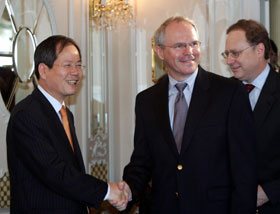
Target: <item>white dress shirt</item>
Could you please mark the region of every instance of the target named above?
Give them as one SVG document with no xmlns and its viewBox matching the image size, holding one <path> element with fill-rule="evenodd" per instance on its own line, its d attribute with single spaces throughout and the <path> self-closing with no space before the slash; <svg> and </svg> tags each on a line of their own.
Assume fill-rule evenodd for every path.
<svg viewBox="0 0 280 214">
<path fill-rule="evenodd" d="M 64 100 L 63 103 L 61 103 L 56 99 L 52 96 L 39 85 L 38 84 L 38 88 L 41 92 L 46 98 L 50 103 L 56 112 L 61 121 L 62 121 L 61 116 L 59 111 L 61 110 L 63 104 L 65 106 Z"/>
<path fill-rule="evenodd" d="M 253 84 L 255 86 L 253 90 L 249 93 L 249 98 L 252 110 L 254 110 L 255 106 L 257 102 L 262 89 L 264 84 L 266 80 L 270 70 L 270 66 L 267 64 L 265 68 L 250 84 Z M 248 84 L 248 82 L 244 81 L 243 82 L 244 84 Z"/>
</svg>

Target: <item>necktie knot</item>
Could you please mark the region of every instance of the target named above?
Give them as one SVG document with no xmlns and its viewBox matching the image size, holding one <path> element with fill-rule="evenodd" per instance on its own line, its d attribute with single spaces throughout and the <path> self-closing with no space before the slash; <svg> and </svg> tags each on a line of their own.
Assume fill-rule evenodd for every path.
<svg viewBox="0 0 280 214">
<path fill-rule="evenodd" d="M 67 114 L 66 109 L 64 105 L 63 104 L 60 110 L 60 113 L 62 118 L 67 117 Z"/>
<path fill-rule="evenodd" d="M 245 84 L 245 85 L 247 89 L 248 94 L 249 93 L 253 90 L 255 86 L 252 84 Z"/>
<path fill-rule="evenodd" d="M 182 93 L 185 88 L 186 88 L 187 84 L 188 83 L 178 83 L 175 85 L 176 89 L 180 92 L 178 93 Z"/>
<path fill-rule="evenodd" d="M 182 98 L 184 89 L 186 88 L 187 84 L 188 83 L 177 83 L 175 86 L 178 91 L 178 93 L 177 100 Z"/>
</svg>

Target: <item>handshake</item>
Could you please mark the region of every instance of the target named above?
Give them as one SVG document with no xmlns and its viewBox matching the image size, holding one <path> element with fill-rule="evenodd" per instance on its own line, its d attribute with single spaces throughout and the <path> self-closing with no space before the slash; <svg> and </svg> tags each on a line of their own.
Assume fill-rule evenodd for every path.
<svg viewBox="0 0 280 214">
<path fill-rule="evenodd" d="M 131 191 L 128 185 L 125 181 L 121 181 L 118 183 L 114 183 L 110 182 L 108 183 L 110 186 L 110 193 L 107 199 L 110 203 L 113 206 L 120 211 L 122 211 L 126 209 L 128 201 L 131 200 Z"/>
</svg>

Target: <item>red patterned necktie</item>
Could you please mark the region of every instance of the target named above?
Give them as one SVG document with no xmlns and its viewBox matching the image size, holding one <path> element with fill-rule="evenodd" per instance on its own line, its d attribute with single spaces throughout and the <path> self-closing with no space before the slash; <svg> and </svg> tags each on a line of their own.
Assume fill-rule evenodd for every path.
<svg viewBox="0 0 280 214">
<path fill-rule="evenodd" d="M 247 89 L 248 94 L 249 93 L 253 90 L 255 86 L 252 84 L 245 84 L 245 85 Z"/>
</svg>

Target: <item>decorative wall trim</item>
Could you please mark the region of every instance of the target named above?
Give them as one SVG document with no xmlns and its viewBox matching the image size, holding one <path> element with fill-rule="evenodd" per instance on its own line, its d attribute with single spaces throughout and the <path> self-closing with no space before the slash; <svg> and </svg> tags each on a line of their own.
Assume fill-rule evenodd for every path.
<svg viewBox="0 0 280 214">
<path fill-rule="evenodd" d="M 114 88 L 114 83 L 113 76 L 114 78 L 113 69 L 113 60 L 112 51 L 113 53 L 112 46 L 112 32 L 108 32 L 108 38 L 107 36 L 108 42 L 108 54 L 107 58 L 108 62 L 108 71 L 107 75 L 108 79 L 108 90 L 107 94 L 108 100 L 108 127 L 109 133 L 108 131 L 109 145 L 109 153 L 110 151 L 109 158 L 109 170 L 108 175 L 109 181 L 113 181 L 116 179 L 115 176 L 115 171 L 116 165 L 115 161 L 116 156 L 115 153 L 116 151 L 114 145 L 115 145 L 114 130 L 114 123 L 115 125 L 114 118 L 114 98 L 113 94 Z"/>
<path fill-rule="evenodd" d="M 3 119 L 4 122 L 7 127 L 7 125 L 9 120 L 10 114 L 8 110 L 7 109 L 2 97 L 1 92 L 0 94 L 0 114 Z M 1 125 L 3 125 L 2 123 Z"/>
<path fill-rule="evenodd" d="M 7 171 L 6 172 L 2 172 L 0 173 L 4 173 L 0 178 L 0 211 L 2 208 L 6 208 L 10 207 L 10 186 L 9 175 Z M 1 214 L 1 210 L 0 212 Z"/>
<path fill-rule="evenodd" d="M 53 34 L 57 34 L 57 27 L 54 13 L 52 7 L 51 8 L 49 0 L 43 0 L 43 2 L 45 6 L 48 13 L 49 18 L 51 25 L 52 32 Z"/>
</svg>

